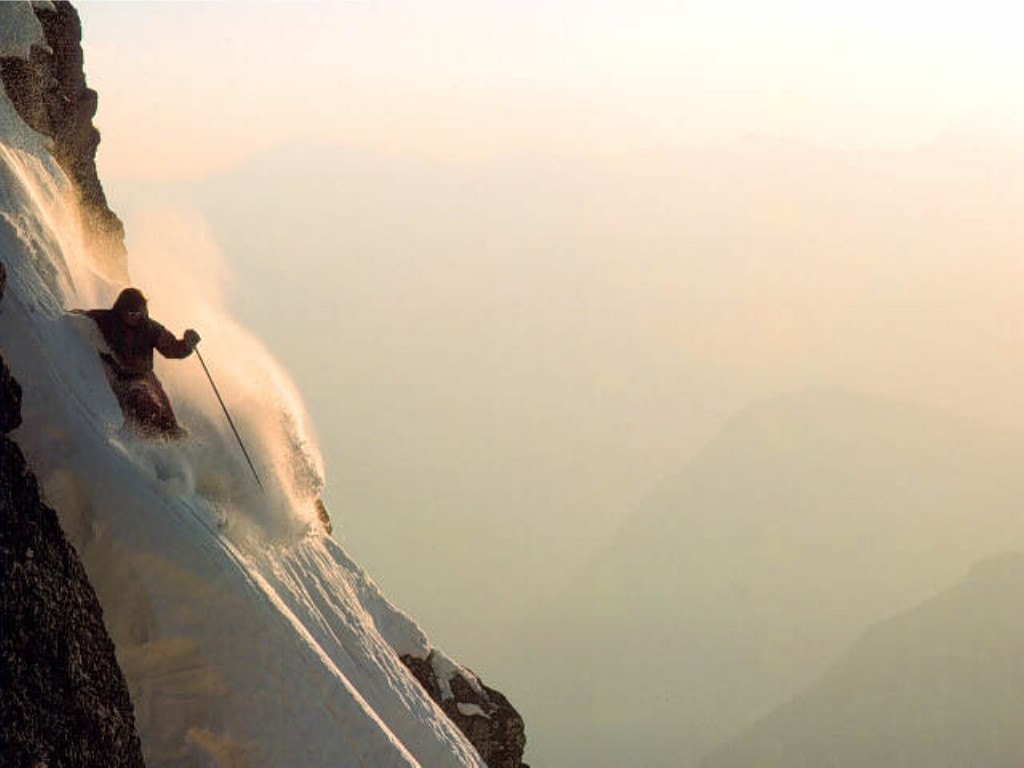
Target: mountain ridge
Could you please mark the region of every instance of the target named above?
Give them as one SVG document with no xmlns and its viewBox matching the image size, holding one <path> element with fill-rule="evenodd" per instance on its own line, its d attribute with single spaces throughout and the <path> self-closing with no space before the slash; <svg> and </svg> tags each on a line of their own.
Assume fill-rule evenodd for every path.
<svg viewBox="0 0 1024 768">
<path fill-rule="evenodd" d="M 1024 599 L 1024 554 L 1015 551 L 976 562 L 961 581 L 924 603 L 871 627 L 812 687 L 737 736 L 701 763 L 702 768 L 735 768 L 739 766 L 851 766 L 895 764 L 907 766 L 1005 766 L 1014 764 L 1024 749 L 1018 727 L 1017 695 L 1024 673 L 1018 654 L 1024 631 L 1016 606 Z"/>
<path fill-rule="evenodd" d="M 525 649 L 554 644 L 566 690 L 559 699 L 530 702 L 561 729 L 577 731 L 584 726 L 565 705 L 570 700 L 603 702 L 591 750 L 560 754 L 562 761 L 614 766 L 631 751 L 649 765 L 695 765 L 703 753 L 809 685 L 858 634 L 881 617 L 909 608 L 949 585 L 975 560 L 1022 542 L 1014 490 L 1024 491 L 1017 469 L 1024 460 L 1024 436 L 904 400 L 819 390 L 780 397 L 743 410 L 706 450 L 665 481 L 614 540 L 543 613 L 535 614 L 524 634 Z M 632 649 L 626 660 L 615 661 L 624 647 Z"/>
</svg>

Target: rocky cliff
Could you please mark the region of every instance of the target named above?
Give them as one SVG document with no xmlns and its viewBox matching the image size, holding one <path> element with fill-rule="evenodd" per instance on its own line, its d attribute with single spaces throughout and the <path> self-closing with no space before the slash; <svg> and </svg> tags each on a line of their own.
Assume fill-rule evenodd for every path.
<svg viewBox="0 0 1024 768">
<path fill-rule="evenodd" d="M 103 622 L 101 607 L 76 553 L 62 532 L 55 511 L 41 500 L 38 485 L 15 441 L 7 435 L 21 424 L 21 389 L 0 357 L 0 626 L 0 753 L 6 766 L 140 766 L 144 764 L 128 689 Z M 109 209 L 97 176 L 94 158 L 100 135 L 90 122 L 96 110 L 96 94 L 86 87 L 82 66 L 81 31 L 77 13 L 68 3 L 56 3 L 52 7 L 34 6 L 50 49 L 33 46 L 30 58 L 0 57 L 0 74 L 8 96 L 28 125 L 52 139 L 51 152 L 76 186 L 85 231 L 107 263 L 124 265 L 123 225 Z M 0 312 L 6 279 L 0 262 Z"/>
<path fill-rule="evenodd" d="M 76 187 L 85 231 L 100 263 L 107 265 L 113 274 L 127 278 L 123 223 L 110 209 L 97 174 L 95 155 L 101 136 L 92 122 L 98 103 L 97 93 L 87 87 L 84 71 L 80 20 L 77 12 L 69 2 L 54 2 L 52 6 L 34 5 L 33 10 L 42 27 L 49 49 L 34 45 L 28 59 L 13 56 L 0 58 L 0 77 L 8 96 L 22 118 L 30 127 L 53 140 L 51 153 Z"/>
<path fill-rule="evenodd" d="M 529 768 L 522 760 L 526 742 L 524 723 L 521 717 L 502 694 L 482 684 L 476 688 L 459 675 L 452 676 L 448 682 L 450 692 L 443 689 L 430 657 L 424 660 L 404 654 L 401 659 L 448 716 L 467 737 L 490 768 Z"/>
<path fill-rule="evenodd" d="M 2 463 L 0 467 L 0 569 L 2 585 L 0 652 L 0 747 L 4 765 L 136 766 L 144 764 L 129 693 L 104 626 L 100 605 L 75 552 L 62 533 L 56 513 L 40 499 L 39 488 L 17 444 L 5 434 L 20 425 L 20 389 L 3 363 L 0 367 L 0 412 Z M 49 151 L 73 183 L 88 243 L 114 279 L 127 280 L 123 225 L 108 206 L 94 163 L 100 134 L 92 124 L 98 95 L 85 85 L 79 16 L 68 2 L 33 4 L 32 10 L 41 25 L 47 46 L 33 45 L 28 56 L 0 56 L 0 74 L 7 96 L 25 123 L 51 140 Z M 440 681 L 430 665 L 406 656 L 406 665 L 492 768 L 520 768 L 525 738 L 522 720 L 501 694 L 489 688 L 472 686 L 459 677 Z M 320 518 L 329 533 L 329 519 L 321 506 Z"/>
<path fill-rule="evenodd" d="M 41 501 L 36 480 L 27 467 L 20 448 L 7 434 L 21 425 L 21 389 L 0 356 L 0 500 L 0 737 L 0 754 L 4 765 L 17 766 L 135 767 L 144 765 L 129 693 L 104 624 L 101 608 L 76 552 L 63 535 L 55 511 Z M 0 292 L 3 284 L 3 267 L 0 263 Z"/>
</svg>

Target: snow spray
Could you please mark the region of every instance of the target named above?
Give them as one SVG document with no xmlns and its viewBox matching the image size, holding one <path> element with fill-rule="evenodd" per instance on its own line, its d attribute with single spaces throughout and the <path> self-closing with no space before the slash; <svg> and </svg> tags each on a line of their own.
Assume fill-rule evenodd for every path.
<svg viewBox="0 0 1024 768">
<path fill-rule="evenodd" d="M 34 268 L 50 293 L 40 292 L 34 296 L 39 308 L 55 318 L 75 300 L 90 302 L 98 301 L 103 294 L 103 285 L 111 279 L 112 273 L 95 253 L 86 247 L 81 214 L 73 189 L 52 158 L 41 158 L 0 143 L 0 161 L 11 175 L 11 183 L 0 189 L 0 202 L 6 210 L 25 212 L 11 217 L 8 223 L 21 241 L 31 244 Z M 13 195 L 25 201 L 19 205 L 5 199 Z"/>
<path fill-rule="evenodd" d="M 157 375 L 164 381 L 181 422 L 191 436 L 177 448 L 186 454 L 194 472 L 195 490 L 215 503 L 225 517 L 230 536 L 263 541 L 288 541 L 304 535 L 311 525 L 318 525 L 315 504 L 324 486 L 323 462 L 306 409 L 293 383 L 263 344 L 231 318 L 221 293 L 229 277 L 224 259 L 199 215 L 178 209 L 162 208 L 143 213 L 133 221 L 129 246 L 134 284 L 148 296 L 150 315 L 180 337 L 185 328 L 196 328 L 203 337 L 202 351 L 230 408 L 238 431 L 266 488 L 263 494 L 257 486 L 201 366 L 193 360 L 169 361 L 156 357 Z"/>
<path fill-rule="evenodd" d="M 317 523 L 314 503 L 324 488 L 324 465 L 307 413 L 295 385 L 266 348 L 232 318 L 223 301 L 223 289 L 230 277 L 221 254 L 199 214 L 165 207 L 141 214 L 133 221 L 129 246 L 134 283 L 149 297 L 151 315 L 177 335 L 192 327 L 202 334 L 203 355 L 216 373 L 219 390 L 230 406 L 234 423 L 248 448 L 255 470 L 264 479 L 265 493 L 260 492 L 201 367 L 192 360 L 157 360 L 157 373 L 166 383 L 180 421 L 191 435 L 180 447 L 190 457 L 196 472 L 197 492 L 210 498 L 226 515 L 229 535 L 273 541 L 288 541 L 304 535 L 308 527 Z"/>
<path fill-rule="evenodd" d="M 151 316 L 178 336 L 189 327 L 200 330 L 204 355 L 212 368 L 266 488 L 265 494 L 256 486 L 198 362 L 194 360 L 166 360 L 156 354 L 155 367 L 190 438 L 178 443 L 142 441 L 116 434 L 118 415 L 110 415 L 111 439 L 126 445 L 128 454 L 171 493 L 198 493 L 214 505 L 232 539 L 265 542 L 294 541 L 319 524 L 315 504 L 324 486 L 323 461 L 304 405 L 293 383 L 266 348 L 232 318 L 221 296 L 228 274 L 223 257 L 198 214 L 172 209 L 153 210 L 134 219 L 129 231 L 130 265 L 110 263 L 87 246 L 74 190 L 51 158 L 0 144 L 0 159 L 12 176 L 0 191 L 0 202 L 12 195 L 20 200 L 5 207 L 34 213 L 8 222 L 10 232 L 40 257 L 24 267 L 37 271 L 46 287 L 31 298 L 33 310 L 81 335 L 68 309 L 110 307 L 130 270 L 133 284 L 147 294 Z M 98 338 L 82 339 L 83 347 Z"/>
</svg>

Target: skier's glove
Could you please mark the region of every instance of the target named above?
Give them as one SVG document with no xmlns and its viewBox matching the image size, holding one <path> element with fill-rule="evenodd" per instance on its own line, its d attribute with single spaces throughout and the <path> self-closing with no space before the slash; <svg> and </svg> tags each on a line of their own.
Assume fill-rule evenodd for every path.
<svg viewBox="0 0 1024 768">
<path fill-rule="evenodd" d="M 193 350 L 201 340 L 200 336 L 194 329 L 189 329 L 185 331 L 183 338 L 188 345 Z"/>
</svg>

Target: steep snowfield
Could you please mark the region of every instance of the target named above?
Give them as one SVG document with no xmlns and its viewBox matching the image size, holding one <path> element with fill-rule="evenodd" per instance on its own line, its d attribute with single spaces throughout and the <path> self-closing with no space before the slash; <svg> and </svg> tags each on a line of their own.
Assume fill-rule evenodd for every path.
<svg viewBox="0 0 1024 768">
<path fill-rule="evenodd" d="M 14 433 L 83 560 L 100 600 L 131 690 L 147 762 L 151 766 L 483 766 L 476 753 L 398 660 L 400 652 L 425 657 L 430 649 L 422 630 L 387 602 L 363 572 L 318 525 L 311 504 L 322 484 L 319 458 L 288 383 L 253 339 L 234 349 L 219 349 L 220 357 L 264 373 L 246 378 L 254 394 L 243 401 L 241 425 L 253 442 L 268 491 L 261 494 L 212 406 L 195 402 L 198 390 L 168 388 L 192 437 L 182 445 L 144 444 L 118 433 L 121 417 L 95 352 L 101 341 L 88 319 L 66 313 L 69 308 L 106 305 L 122 286 L 108 281 L 83 248 L 67 179 L 46 151 L 44 138 L 25 127 L 5 95 L 0 94 L 0 256 L 8 271 L 8 289 L 0 305 L 0 350 L 24 388 L 24 425 Z M 43 38 L 27 3 L 0 5 L 0 54 L 25 56 L 27 45 Z M 438 664 L 469 675 L 438 653 Z"/>
</svg>

